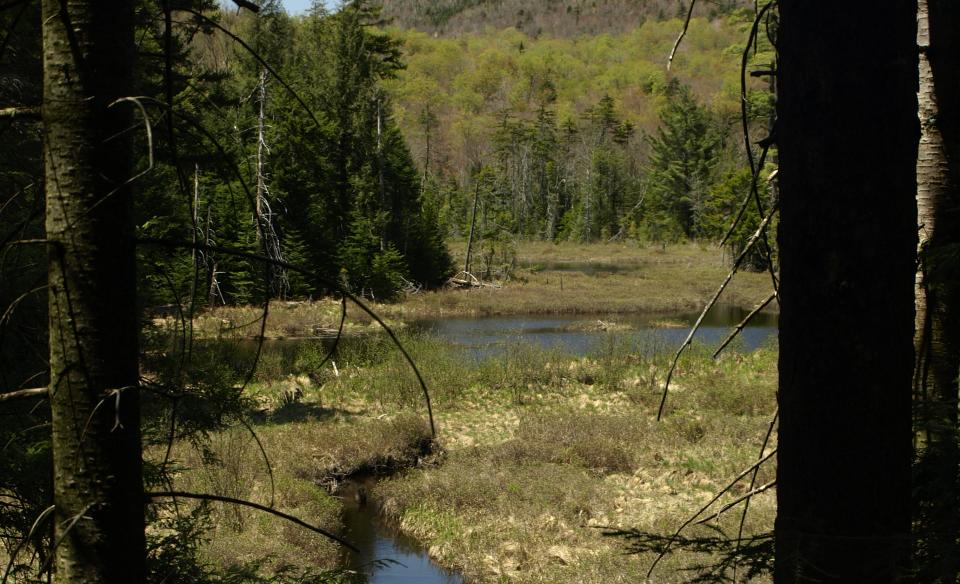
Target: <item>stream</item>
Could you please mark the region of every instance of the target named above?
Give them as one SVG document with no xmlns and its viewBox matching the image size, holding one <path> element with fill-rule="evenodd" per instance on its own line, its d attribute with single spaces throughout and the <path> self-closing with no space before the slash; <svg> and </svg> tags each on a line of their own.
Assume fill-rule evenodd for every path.
<svg viewBox="0 0 960 584">
<path fill-rule="evenodd" d="M 375 482 L 374 477 L 347 482 L 339 491 L 339 496 L 343 497 L 344 507 L 342 514 L 343 528 L 341 535 L 360 549 L 358 553 L 346 551 L 342 558 L 342 565 L 363 575 L 369 584 L 463 584 L 463 578 L 458 574 L 442 568 L 430 560 L 426 548 L 415 539 L 405 535 L 397 528 L 389 524 L 380 516 L 375 502 L 366 500 L 365 494 Z"/>
</svg>

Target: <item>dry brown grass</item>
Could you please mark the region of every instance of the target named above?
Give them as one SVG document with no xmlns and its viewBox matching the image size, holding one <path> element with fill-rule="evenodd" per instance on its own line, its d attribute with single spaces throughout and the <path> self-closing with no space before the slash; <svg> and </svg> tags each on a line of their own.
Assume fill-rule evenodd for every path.
<svg viewBox="0 0 960 584">
<path fill-rule="evenodd" d="M 602 535 L 605 527 L 669 534 L 755 459 L 774 407 L 775 353 L 764 350 L 750 356 L 733 355 L 715 363 L 701 353 L 687 361 L 663 423 L 654 420 L 660 394 L 642 378 L 651 373 L 647 364 L 633 364 L 603 383 L 570 385 L 564 392 L 538 396 L 521 406 L 506 404 L 475 405 L 444 414 L 442 428 L 455 434 L 446 463 L 439 467 L 415 471 L 379 485 L 388 510 L 405 529 L 429 542 L 431 553 L 442 563 L 461 568 L 470 581 L 495 582 L 504 577 L 520 582 L 639 582 L 653 558 L 651 554 L 625 555 L 626 541 Z M 692 577 L 685 569 L 711 558 L 678 549 L 661 564 L 654 582 L 682 582 Z M 755 498 L 745 533 L 758 533 L 773 527 L 775 495 L 772 491 Z M 735 523 L 740 514 L 733 510 L 719 520 L 726 533 L 736 532 Z M 773 467 L 764 467 L 759 478 L 761 483 L 772 478 Z M 746 485 L 739 485 L 721 503 L 745 492 Z M 713 533 L 699 528 L 689 534 Z"/>
<path fill-rule="evenodd" d="M 600 352 L 583 358 L 518 345 L 505 356 L 475 364 L 442 341 L 418 335 L 402 335 L 433 391 L 439 437 L 447 453 L 443 463 L 405 471 L 374 489 L 389 514 L 407 531 L 425 541 L 433 557 L 477 582 L 640 582 L 653 556 L 626 554 L 627 541 L 604 535 L 604 528 L 633 529 L 667 535 L 756 458 L 775 404 L 776 350 L 766 349 L 747 355 L 731 353 L 716 361 L 697 348 L 680 360 L 663 423 L 654 420 L 669 355 L 623 343 L 613 334 Z M 278 508 L 335 530 L 340 506 L 319 484 L 360 472 L 392 471 L 418 463 L 427 433 L 422 416 L 398 412 L 422 411 L 419 390 L 404 361 L 381 338 L 370 336 L 337 355 L 338 370 L 309 371 L 322 350 L 288 359 L 267 356 L 251 390 L 268 410 L 256 429 L 273 462 Z M 689 244 L 661 250 L 617 244 L 584 246 L 531 243 L 520 247 L 523 268 L 501 288 L 443 291 L 414 295 L 397 304 L 375 307 L 394 325 L 426 317 L 494 313 L 667 311 L 699 307 L 728 270 L 719 252 Z M 333 545 L 309 535 L 288 533 L 282 523 L 217 507 L 207 555 L 224 566 L 267 552 L 276 564 L 299 561 L 314 566 L 332 566 L 338 556 Z M 179 478 L 185 488 L 269 501 L 269 478 L 253 444 L 242 431 L 214 436 L 215 465 L 181 444 L 174 454 L 189 467 Z M 339 303 L 326 300 L 309 303 L 280 303 L 272 308 L 267 332 L 274 336 L 297 336 L 338 325 Z M 259 330 L 258 309 L 249 307 L 211 310 L 196 322 L 202 337 L 247 337 Z M 725 297 L 727 303 L 751 304 L 766 295 L 768 280 L 764 274 L 742 274 Z M 679 549 L 661 564 L 654 582 L 685 581 L 691 574 L 682 570 L 711 558 Z M 757 534 L 773 526 L 775 495 L 772 490 L 755 498 L 745 532 Z M 619 271 L 596 274 L 546 269 L 556 262 L 615 265 Z M 302 397 L 290 402 L 277 392 L 312 373 Z M 719 519 L 726 533 L 735 532 L 736 511 Z M 369 330 L 369 318 L 352 320 L 352 331 Z M 773 467 L 764 467 L 759 482 L 772 479 Z M 720 503 L 746 491 L 741 484 Z"/>
<path fill-rule="evenodd" d="M 422 339 L 430 376 L 457 380 L 438 401 L 437 426 L 447 453 L 442 464 L 423 464 L 380 484 L 373 492 L 404 530 L 424 540 L 433 556 L 443 564 L 461 569 L 472 582 L 496 582 L 505 577 L 522 582 L 636 582 L 652 560 L 651 554 L 627 555 L 628 542 L 604 535 L 604 527 L 637 529 L 668 535 L 755 458 L 775 404 L 776 352 L 768 348 L 748 355 L 732 353 L 715 362 L 697 348 L 681 362 L 663 423 L 654 421 L 667 356 L 634 351 L 616 343 L 592 357 L 574 357 L 532 349 L 515 359 L 509 374 L 496 375 L 494 360 L 464 378 L 464 365 L 440 344 Z M 338 378 L 329 378 L 292 404 L 274 401 L 255 428 L 272 461 L 278 508 L 335 531 L 341 503 L 320 486 L 353 473 L 391 471 L 415 465 L 422 456 L 428 430 L 422 417 L 409 412 L 415 403 L 404 389 L 388 389 L 397 383 L 396 363 L 385 362 L 379 351 L 371 350 Z M 272 557 L 266 568 L 287 563 L 303 566 L 334 566 L 338 555 L 334 545 L 270 518 L 215 505 L 212 538 L 203 552 L 218 565 L 239 564 L 267 553 Z M 178 480 L 178 487 L 270 502 L 269 481 L 263 461 L 249 435 L 239 429 L 212 436 L 213 461 L 181 443 L 174 453 L 187 467 Z M 710 558 L 679 549 L 662 563 L 654 582 L 685 581 L 691 574 L 682 570 Z M 755 498 L 746 533 L 761 533 L 773 524 L 775 495 L 772 491 Z M 735 532 L 736 511 L 720 518 L 726 533 Z M 772 479 L 773 467 L 762 469 L 760 483 Z M 743 484 L 720 502 L 745 492 Z M 257 389 L 266 393 L 279 386 L 264 385 Z"/>
<path fill-rule="evenodd" d="M 340 529 L 341 500 L 328 493 L 339 479 L 360 472 L 383 472 L 414 465 L 429 441 L 429 429 L 421 417 L 403 414 L 379 418 L 360 410 L 325 410 L 306 403 L 307 413 L 296 414 L 297 421 L 283 421 L 291 414 L 280 409 L 264 423 L 253 427 L 269 460 L 269 466 L 249 431 L 240 427 L 212 434 L 203 451 L 184 443 L 176 444 L 173 457 L 183 469 L 175 479 L 174 487 L 179 490 L 232 497 L 267 505 L 334 533 Z M 203 558 L 224 569 L 259 561 L 267 574 L 286 565 L 296 569 L 336 568 L 340 553 L 338 546 L 327 539 L 274 516 L 224 503 L 213 503 L 210 512 L 211 527 L 202 550 Z M 163 449 L 152 449 L 147 457 L 157 460 L 163 456 Z M 191 502 L 180 502 L 187 508 L 192 508 Z"/>
<path fill-rule="evenodd" d="M 446 289 L 409 295 L 396 304 L 371 303 L 371 307 L 395 329 L 415 320 L 460 315 L 575 313 L 623 313 L 687 311 L 699 309 L 712 295 L 729 270 L 729 260 L 715 247 L 691 243 L 666 247 L 639 247 L 634 243 L 588 244 L 525 242 L 518 247 L 518 267 L 511 278 L 496 287 L 468 289 Z M 311 302 L 273 302 L 269 311 L 266 331 L 267 337 L 311 336 L 336 329 L 339 325 L 340 305 L 338 301 L 324 299 Z M 195 319 L 194 330 L 204 338 L 252 337 L 260 333 L 262 307 L 221 307 L 202 313 Z M 768 295 L 771 282 L 766 274 L 740 273 L 723 295 L 723 303 L 752 307 Z M 349 306 L 346 328 L 347 333 L 360 333 L 378 329 L 369 316 L 355 306 Z M 578 266 L 591 269 L 605 265 L 618 271 L 578 272 Z M 170 318 L 156 321 L 159 326 L 174 327 L 178 324 Z M 453 241 L 450 245 L 456 257 L 464 244 Z"/>
<path fill-rule="evenodd" d="M 457 315 L 562 313 L 619 313 L 680 311 L 700 308 L 716 289 L 729 270 L 729 263 L 720 250 L 696 244 L 642 248 L 633 243 L 621 244 L 556 244 L 541 242 L 527 242 L 520 245 L 518 251 L 518 267 L 513 278 L 502 283 L 502 287 L 464 290 L 447 290 L 410 296 L 400 304 L 381 307 L 385 314 L 402 319 L 410 319 Z M 768 275 L 744 272 L 736 278 L 723 297 L 725 303 L 752 306 L 767 295 L 770 284 Z M 578 266 L 591 269 L 601 266 L 615 267 L 617 271 L 590 274 L 577 271 Z M 564 271 L 555 269 L 561 263 Z"/>
</svg>

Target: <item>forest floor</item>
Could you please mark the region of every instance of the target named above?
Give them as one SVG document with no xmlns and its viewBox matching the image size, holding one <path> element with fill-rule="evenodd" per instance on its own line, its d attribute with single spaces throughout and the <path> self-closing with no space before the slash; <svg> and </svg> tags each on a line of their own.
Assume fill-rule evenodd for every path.
<svg viewBox="0 0 960 584">
<path fill-rule="evenodd" d="M 469 582 L 641 582 L 665 540 L 740 473 L 776 447 L 775 439 L 760 452 L 775 409 L 777 347 L 770 345 L 749 353 L 730 351 L 715 360 L 698 344 L 683 356 L 673 379 L 663 421 L 655 420 L 673 348 L 648 344 L 616 332 L 608 333 L 601 347 L 584 356 L 520 345 L 477 361 L 435 337 L 401 329 L 400 336 L 430 386 L 437 432 L 435 447 L 429 452 L 430 435 L 419 385 L 400 354 L 381 337 L 369 336 L 341 347 L 334 366 L 327 362 L 319 373 L 313 368 L 324 360 L 319 344 L 299 344 L 292 354 L 265 353 L 249 388 L 253 434 L 243 427 L 213 434 L 205 448 L 177 443 L 172 454 L 187 469 L 177 478 L 179 488 L 255 500 L 336 532 L 342 503 L 331 491 L 337 481 L 357 473 L 383 475 L 370 496 L 401 529 L 422 541 L 438 564 L 461 571 Z M 411 315 L 477 314 L 517 311 L 522 297 L 545 294 L 544 311 L 576 311 L 576 305 L 545 291 L 563 275 L 565 289 L 598 296 L 590 304 L 628 311 L 698 307 L 715 291 L 727 270 L 716 252 L 691 245 L 660 250 L 607 246 L 547 246 L 527 252 L 542 263 L 501 288 L 445 291 L 418 295 L 386 310 L 399 324 Z M 341 556 L 334 544 L 269 515 L 253 515 L 217 503 L 211 507 L 205 558 L 224 566 L 244 565 L 263 557 L 259 568 L 268 572 L 284 566 L 334 568 Z M 737 536 L 742 504 L 703 526 L 690 525 L 657 568 L 651 582 L 687 582 L 698 574 L 692 568 L 719 562 L 731 546 L 723 536 Z M 772 531 L 776 497 L 772 488 L 753 497 L 744 527 L 745 538 Z M 764 274 L 742 274 L 730 302 L 752 304 L 766 295 Z M 636 267 L 604 274 L 564 271 L 573 262 Z M 711 506 L 711 513 L 751 490 L 749 475 Z M 634 304 L 628 303 L 629 280 L 645 282 L 637 273 L 656 274 L 656 281 L 634 294 Z M 775 473 L 772 462 L 762 466 L 753 486 L 767 485 Z M 338 304 L 320 302 L 331 315 L 337 315 Z M 541 292 L 509 292 L 514 287 L 537 289 Z M 493 298 L 513 293 L 514 303 Z M 288 306 L 291 313 L 307 309 L 302 304 Z M 218 319 L 241 318 L 218 311 Z"/>
</svg>

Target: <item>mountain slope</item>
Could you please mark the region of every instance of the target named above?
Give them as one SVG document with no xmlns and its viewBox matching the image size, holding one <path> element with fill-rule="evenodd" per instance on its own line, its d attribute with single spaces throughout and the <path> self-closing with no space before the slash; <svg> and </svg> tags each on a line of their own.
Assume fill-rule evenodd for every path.
<svg viewBox="0 0 960 584">
<path fill-rule="evenodd" d="M 452 36 L 464 33 L 498 30 L 513 27 L 535 38 L 542 34 L 558 37 L 568 37 L 606 33 L 622 33 L 634 29 L 645 21 L 685 16 L 689 6 L 688 1 L 680 0 L 507 0 L 382 0 L 383 15 L 401 28 L 414 29 L 443 36 Z M 751 0 L 719 0 L 710 2 L 699 1 L 694 11 L 694 15 L 710 19 L 729 13 L 738 8 L 755 6 Z"/>
</svg>

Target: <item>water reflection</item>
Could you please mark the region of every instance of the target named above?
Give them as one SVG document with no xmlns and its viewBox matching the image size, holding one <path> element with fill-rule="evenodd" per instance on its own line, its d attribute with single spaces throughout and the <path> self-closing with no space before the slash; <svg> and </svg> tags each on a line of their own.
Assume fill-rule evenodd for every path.
<svg viewBox="0 0 960 584">
<path fill-rule="evenodd" d="M 700 313 L 683 313 L 670 315 L 626 315 L 598 316 L 594 315 L 542 316 L 535 315 L 452 318 L 420 321 L 414 326 L 417 330 L 428 332 L 463 348 L 477 359 L 495 356 L 503 352 L 510 343 L 519 341 L 548 349 L 560 349 L 573 354 L 583 355 L 596 350 L 603 344 L 606 332 L 622 331 L 623 336 L 638 343 L 655 344 L 667 352 L 679 348 Z M 716 347 L 749 312 L 736 306 L 717 306 L 705 318 L 693 341 Z M 738 343 L 742 350 L 752 351 L 770 341 L 777 333 L 777 318 L 775 314 L 761 313 L 756 316 L 740 334 Z"/>
<path fill-rule="evenodd" d="M 344 528 L 342 535 L 360 549 L 359 553 L 347 553 L 343 559 L 343 565 L 360 573 L 366 582 L 373 584 L 462 584 L 464 579 L 460 575 L 441 568 L 431 561 L 422 545 L 384 522 L 377 512 L 375 503 L 366 501 L 365 490 L 370 488 L 371 480 L 358 483 L 349 483 L 339 492 L 345 501 L 342 517 Z M 362 496 L 358 496 L 358 489 L 364 489 Z"/>
</svg>

